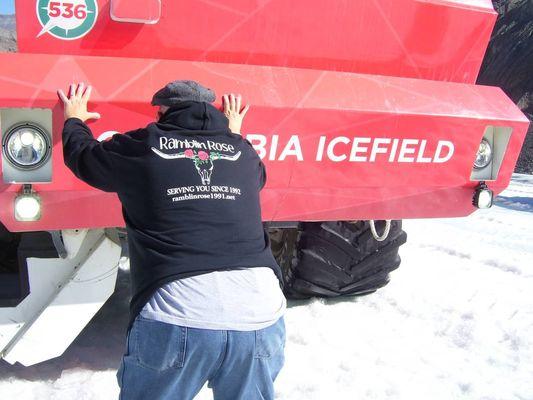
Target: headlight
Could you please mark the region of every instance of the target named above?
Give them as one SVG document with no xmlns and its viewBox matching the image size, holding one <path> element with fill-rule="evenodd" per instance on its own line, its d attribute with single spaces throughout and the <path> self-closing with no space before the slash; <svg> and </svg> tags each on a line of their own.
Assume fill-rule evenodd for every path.
<svg viewBox="0 0 533 400">
<path fill-rule="evenodd" d="M 41 200 L 39 195 L 32 190 L 31 185 L 24 185 L 23 190 L 15 199 L 14 205 L 15 217 L 16 221 L 35 221 L 41 219 Z"/>
<path fill-rule="evenodd" d="M 7 160 L 16 167 L 23 169 L 35 169 L 45 162 L 50 154 L 51 146 L 48 137 L 43 129 L 33 124 L 25 123 L 16 126 L 10 129 L 4 138 L 3 149 L 4 154 Z"/>
<path fill-rule="evenodd" d="M 492 160 L 492 154 L 493 156 L 492 148 L 490 144 L 486 139 L 482 139 L 476 157 L 474 164 L 474 169 L 482 169 L 488 166 Z"/>
<path fill-rule="evenodd" d="M 484 209 L 492 207 L 494 195 L 493 191 L 489 189 L 485 182 L 480 182 L 476 188 L 474 194 L 472 202 L 475 207 L 479 208 Z"/>
</svg>

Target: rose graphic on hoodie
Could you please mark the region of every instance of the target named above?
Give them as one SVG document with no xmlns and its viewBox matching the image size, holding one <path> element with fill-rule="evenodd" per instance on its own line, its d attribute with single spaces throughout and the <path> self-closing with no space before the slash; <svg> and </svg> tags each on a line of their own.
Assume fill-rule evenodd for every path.
<svg viewBox="0 0 533 400">
<path fill-rule="evenodd" d="M 213 152 L 209 153 L 203 150 L 198 151 L 191 149 L 187 149 L 182 152 L 171 154 L 164 153 L 154 147 L 151 147 L 152 151 L 159 156 L 165 159 L 181 159 L 185 158 L 193 160 L 195 166 L 197 171 L 200 176 L 203 185 L 210 185 L 212 173 L 214 168 L 214 161 L 219 160 L 237 161 L 240 157 L 241 153 L 240 151 L 232 156 L 225 155 L 218 152 Z"/>
</svg>

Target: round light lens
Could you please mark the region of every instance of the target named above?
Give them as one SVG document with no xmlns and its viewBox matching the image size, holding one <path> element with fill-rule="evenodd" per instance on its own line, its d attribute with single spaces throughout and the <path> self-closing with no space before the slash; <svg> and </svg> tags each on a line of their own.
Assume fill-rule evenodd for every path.
<svg viewBox="0 0 533 400">
<path fill-rule="evenodd" d="M 48 157 L 50 150 L 50 145 L 47 136 L 42 129 L 34 125 L 25 124 L 14 127 L 10 130 L 6 136 L 4 144 L 4 153 L 6 157 L 11 163 L 20 168 L 29 169 L 35 168 L 43 163 Z"/>
<path fill-rule="evenodd" d="M 25 130 L 20 133 L 20 138 L 22 146 L 28 146 L 32 145 L 35 140 L 35 136 L 33 132 L 29 130 Z"/>
<path fill-rule="evenodd" d="M 479 192 L 478 201 L 478 207 L 481 208 L 490 208 L 492 204 L 493 199 L 492 192 L 491 192 L 487 190 L 483 190 Z"/>
<path fill-rule="evenodd" d="M 16 219 L 21 220 L 35 220 L 39 219 L 41 209 L 41 205 L 39 200 L 36 196 L 30 195 L 22 195 L 17 197 L 15 201 L 15 211 Z"/>
<path fill-rule="evenodd" d="M 474 164 L 474 169 L 482 169 L 488 166 L 492 160 L 492 148 L 489 142 L 485 139 L 483 139 L 480 144 L 476 157 Z"/>
</svg>

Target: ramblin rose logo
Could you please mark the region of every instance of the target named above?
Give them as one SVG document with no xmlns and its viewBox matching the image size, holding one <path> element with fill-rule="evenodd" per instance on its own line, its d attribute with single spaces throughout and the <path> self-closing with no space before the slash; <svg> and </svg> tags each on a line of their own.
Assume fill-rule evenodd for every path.
<svg viewBox="0 0 533 400">
<path fill-rule="evenodd" d="M 205 142 L 201 142 L 195 139 L 182 139 L 170 138 L 163 136 L 159 138 L 159 150 L 186 149 L 196 149 L 200 150 L 221 151 L 233 153 L 235 150 L 234 146 L 226 143 L 216 141 L 208 140 Z"/>
<path fill-rule="evenodd" d="M 209 152 L 202 150 L 194 150 L 189 148 L 182 152 L 171 154 L 164 153 L 154 147 L 151 147 L 152 151 L 159 156 L 165 159 L 181 159 L 185 158 L 193 160 L 196 168 L 201 178 L 203 185 L 210 185 L 212 173 L 214 168 L 214 164 L 213 161 L 222 160 L 235 161 L 240 158 L 241 153 L 240 151 L 232 156 L 225 155 L 215 151 L 209 153 Z"/>
</svg>

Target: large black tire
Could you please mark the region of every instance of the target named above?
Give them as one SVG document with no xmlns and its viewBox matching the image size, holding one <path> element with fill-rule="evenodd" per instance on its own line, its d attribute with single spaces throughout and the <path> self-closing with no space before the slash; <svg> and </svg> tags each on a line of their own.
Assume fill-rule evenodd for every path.
<svg viewBox="0 0 533 400">
<path fill-rule="evenodd" d="M 301 299 L 313 297 L 336 297 L 346 295 L 352 296 L 371 293 L 384 286 L 389 282 L 389 273 L 400 266 L 399 246 L 406 242 L 407 234 L 402 230 L 401 221 L 392 221 L 390 232 L 386 240 L 379 242 L 373 238 L 368 221 L 349 222 L 343 221 L 333 222 L 312 222 L 300 223 L 298 228 L 272 230 L 271 235 L 272 250 L 283 271 L 284 285 L 284 293 L 288 299 Z M 379 234 L 384 230 L 385 221 L 376 221 L 376 228 Z"/>
</svg>

